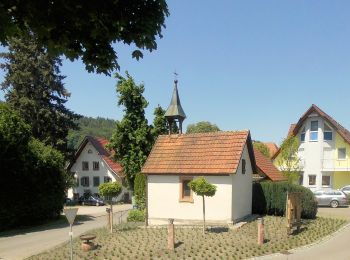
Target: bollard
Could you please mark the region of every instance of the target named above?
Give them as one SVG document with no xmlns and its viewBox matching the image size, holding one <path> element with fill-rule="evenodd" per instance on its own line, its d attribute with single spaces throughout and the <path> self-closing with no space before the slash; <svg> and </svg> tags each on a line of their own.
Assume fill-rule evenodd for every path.
<svg viewBox="0 0 350 260">
<path fill-rule="evenodd" d="M 174 219 L 168 219 L 168 250 L 172 250 L 173 252 L 174 248 L 175 236 L 174 227 L 174 223 L 173 225 Z"/>
<path fill-rule="evenodd" d="M 107 216 L 106 214 L 107 218 L 107 229 L 110 230 L 111 225 L 110 208 L 106 208 Z"/>
<path fill-rule="evenodd" d="M 258 218 L 258 245 L 263 245 L 264 243 L 264 219 L 262 218 Z"/>
</svg>

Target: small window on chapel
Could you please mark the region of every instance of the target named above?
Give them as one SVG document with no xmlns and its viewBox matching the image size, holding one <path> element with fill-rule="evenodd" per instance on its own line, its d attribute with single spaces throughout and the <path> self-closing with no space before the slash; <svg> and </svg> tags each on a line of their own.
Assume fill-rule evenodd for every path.
<svg viewBox="0 0 350 260">
<path fill-rule="evenodd" d="M 189 186 L 188 187 L 189 182 L 194 178 L 191 177 L 180 177 L 180 197 L 179 201 L 182 202 L 193 202 L 193 193 Z"/>
<path fill-rule="evenodd" d="M 245 174 L 246 172 L 246 160 L 244 159 L 242 159 L 242 174 Z"/>
</svg>

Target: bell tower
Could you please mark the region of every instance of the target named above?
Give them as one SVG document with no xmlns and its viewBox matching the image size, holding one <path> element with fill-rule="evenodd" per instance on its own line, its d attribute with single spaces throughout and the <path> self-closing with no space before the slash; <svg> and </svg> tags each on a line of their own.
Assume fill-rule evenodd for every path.
<svg viewBox="0 0 350 260">
<path fill-rule="evenodd" d="M 168 123 L 169 130 L 169 134 L 172 134 L 173 126 L 173 124 L 178 124 L 179 134 L 182 134 L 182 124 L 184 120 L 186 117 L 186 115 L 181 105 L 180 99 L 179 97 L 177 85 L 178 81 L 175 77 L 174 84 L 174 88 L 172 98 L 169 106 L 165 114 L 165 117 Z M 177 75 L 175 72 L 175 76 Z"/>
</svg>

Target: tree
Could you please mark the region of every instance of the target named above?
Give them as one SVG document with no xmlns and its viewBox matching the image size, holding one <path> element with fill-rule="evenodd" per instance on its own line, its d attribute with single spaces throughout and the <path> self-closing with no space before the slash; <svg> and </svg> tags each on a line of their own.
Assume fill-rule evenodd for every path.
<svg viewBox="0 0 350 260">
<path fill-rule="evenodd" d="M 32 34 L 22 38 L 12 38 L 9 42 L 9 49 L 7 53 L 0 53 L 0 58 L 4 58 L 4 62 L 0 64 L 0 68 L 5 70 L 6 73 L 4 81 L 0 85 L 2 90 L 6 91 L 5 97 L 8 104 L 19 113 L 26 123 L 31 126 L 33 136 L 48 145 L 51 145 L 62 152 L 67 151 L 67 137 L 69 129 L 76 129 L 77 127 L 75 120 L 80 117 L 65 107 L 69 94 L 62 81 L 65 77 L 60 75 L 59 67 L 61 64 L 61 60 L 48 54 L 46 50 L 38 44 L 36 37 Z"/>
<path fill-rule="evenodd" d="M 119 95 L 118 106 L 124 106 L 124 115 L 121 121 L 117 121 L 116 126 L 109 145 L 115 152 L 115 159 L 120 162 L 126 175 L 127 181 L 130 188 L 133 189 L 134 185 L 134 179 L 136 174 L 141 171 L 141 168 L 146 160 L 151 149 L 152 141 L 151 131 L 146 118 L 144 109 L 147 107 L 148 103 L 143 96 L 144 89 L 144 85 L 136 85 L 132 77 L 126 72 L 127 79 L 117 74 L 118 81 L 117 86 L 117 92 Z"/>
<path fill-rule="evenodd" d="M 168 133 L 167 120 L 166 122 L 165 113 L 166 112 L 159 104 L 155 109 L 153 115 L 154 113 L 155 117 L 153 121 L 153 125 L 151 131 L 152 135 L 155 141 L 159 135 L 166 134 Z"/>
<path fill-rule="evenodd" d="M 213 132 L 220 131 L 219 127 L 215 124 L 213 124 L 207 121 L 202 121 L 195 124 L 190 124 L 188 125 L 186 133 L 188 134 L 195 133 L 200 133 Z"/>
<path fill-rule="evenodd" d="M 291 136 L 292 137 L 287 137 L 283 142 L 280 148 L 280 151 L 276 159 L 276 162 L 283 174 L 285 175 L 289 182 L 296 183 L 299 179 L 301 170 L 300 159 L 298 158 L 298 154 L 299 142 L 297 137 Z"/>
<path fill-rule="evenodd" d="M 253 141 L 253 147 L 258 150 L 266 157 L 270 159 L 270 152 L 267 146 L 263 143 L 259 141 Z"/>
<path fill-rule="evenodd" d="M 1 179 L 5 181 L 2 186 L 2 192 L 7 196 L 0 196 L 0 223 L 1 221 L 0 230 L 7 228 L 38 224 L 42 223 L 47 220 L 58 217 L 63 207 L 63 204 L 67 182 L 64 170 L 64 159 L 61 153 L 51 147 L 44 144 L 31 136 L 31 127 L 23 121 L 19 114 L 6 104 L 0 104 L 0 141 L 1 147 L 0 151 Z"/>
<path fill-rule="evenodd" d="M 106 182 L 108 183 L 103 183 L 99 185 L 99 194 L 104 197 L 105 201 L 109 201 L 110 207 L 110 232 L 113 233 L 113 206 L 112 199 L 118 197 L 120 194 L 122 190 L 122 187 L 120 183 L 118 182 Z"/>
<path fill-rule="evenodd" d="M 165 25 L 165 19 L 169 14 L 165 0 L 135 0 L 131 1 L 125 0 L 114 1 L 108 0 L 96 2 L 88 1 L 45 1 L 23 0 L 2 0 L 0 6 L 0 42 L 4 45 L 9 44 L 8 39 L 26 34 L 28 30 L 37 35 L 39 44 L 55 56 L 63 54 L 70 60 L 81 58 L 89 72 L 95 72 L 108 74 L 118 67 L 116 51 L 112 48 L 112 43 L 121 42 L 130 45 L 135 45 L 137 49 L 131 55 L 137 59 L 143 56 L 140 49 L 145 49 L 151 51 L 157 49 L 156 37 L 162 38 L 161 30 Z"/>
<path fill-rule="evenodd" d="M 201 177 L 194 180 L 190 181 L 188 185 L 192 191 L 196 193 L 197 196 L 202 196 L 203 208 L 203 234 L 205 234 L 205 228 L 206 230 L 205 221 L 205 196 L 210 197 L 214 196 L 216 192 L 217 186 L 209 183 L 208 183 L 204 177 Z"/>
</svg>

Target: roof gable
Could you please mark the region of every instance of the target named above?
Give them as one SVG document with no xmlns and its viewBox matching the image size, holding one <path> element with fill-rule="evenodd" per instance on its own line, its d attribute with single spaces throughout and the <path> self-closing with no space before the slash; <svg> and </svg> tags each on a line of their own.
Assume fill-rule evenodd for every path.
<svg viewBox="0 0 350 260">
<path fill-rule="evenodd" d="M 146 174 L 178 174 L 201 175 L 226 175 L 235 173 L 238 167 L 245 145 L 247 144 L 253 170 L 255 169 L 255 160 L 249 131 L 239 131 L 235 132 L 220 132 L 193 134 L 171 135 L 162 135 L 158 137 L 147 160 L 141 171 Z"/>
<path fill-rule="evenodd" d="M 114 173 L 120 177 L 124 176 L 122 172 L 122 166 L 118 163 L 112 160 L 111 158 L 113 154 L 113 152 L 107 149 L 106 146 L 109 142 L 104 138 L 100 137 L 86 136 L 82 142 L 79 146 L 75 154 L 73 159 L 70 163 L 67 168 L 67 170 L 70 170 L 73 165 L 84 149 L 86 145 L 90 142 L 95 149 L 97 150 L 98 154 L 101 158 L 111 170 Z"/>
<path fill-rule="evenodd" d="M 273 165 L 272 160 L 271 160 L 261 153 L 258 149 L 254 148 L 254 152 L 256 163 L 257 168 L 269 179 L 272 181 L 282 181 L 286 180 L 286 179 L 278 169 Z"/>
</svg>

